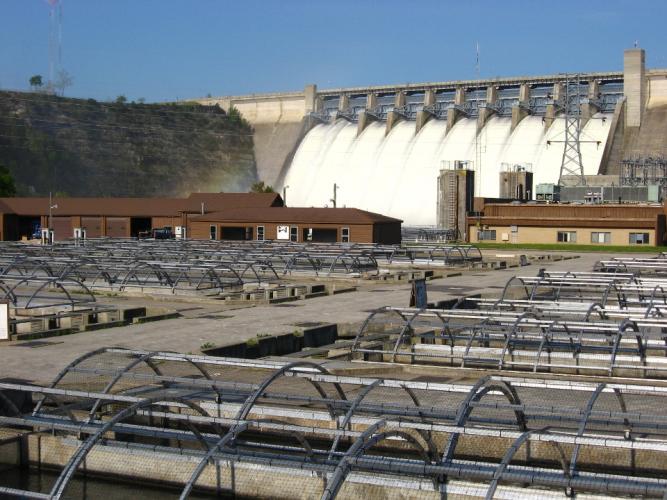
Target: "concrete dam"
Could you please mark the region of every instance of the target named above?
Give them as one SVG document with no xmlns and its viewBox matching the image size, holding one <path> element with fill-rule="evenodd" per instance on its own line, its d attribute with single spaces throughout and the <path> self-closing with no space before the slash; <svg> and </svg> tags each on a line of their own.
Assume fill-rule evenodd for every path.
<svg viewBox="0 0 667 500">
<path fill-rule="evenodd" d="M 565 135 L 564 102 L 575 87 L 581 123 L 581 155 L 584 175 L 618 174 L 622 160 L 633 155 L 661 156 L 667 153 L 664 137 L 667 130 L 667 70 L 646 70 L 644 50 L 633 49 L 625 51 L 623 72 L 587 73 L 573 76 L 559 75 L 320 90 L 312 84 L 299 93 L 271 94 L 203 99 L 204 103 L 216 102 L 225 108 L 235 107 L 253 124 L 255 153 L 259 178 L 278 189 L 285 187 L 289 206 L 331 206 L 336 184 L 338 206 L 356 207 L 400 218 L 410 225 L 434 225 L 436 220 L 437 180 L 440 171 L 461 164 L 475 172 L 475 196 L 499 197 L 499 173 L 518 165 L 533 172 L 533 185 L 559 182 Z"/>
</svg>

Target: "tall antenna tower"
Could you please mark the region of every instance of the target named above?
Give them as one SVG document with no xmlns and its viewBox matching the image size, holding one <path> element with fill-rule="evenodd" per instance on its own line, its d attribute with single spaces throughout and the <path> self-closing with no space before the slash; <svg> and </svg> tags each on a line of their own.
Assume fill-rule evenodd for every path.
<svg viewBox="0 0 667 500">
<path fill-rule="evenodd" d="M 46 0 L 49 6 L 49 81 L 51 85 L 55 82 L 56 77 L 61 69 L 62 57 L 62 0 Z"/>
<path fill-rule="evenodd" d="M 568 184 L 581 185 L 585 185 L 585 181 L 583 165 L 581 153 L 581 84 L 580 77 L 578 74 L 573 76 L 566 74 L 566 79 L 562 104 L 565 115 L 565 136 L 559 181 L 559 185 L 563 185 L 564 180 L 564 176 L 574 176 L 578 178 L 578 181 L 574 182 L 568 179 Z"/>
</svg>

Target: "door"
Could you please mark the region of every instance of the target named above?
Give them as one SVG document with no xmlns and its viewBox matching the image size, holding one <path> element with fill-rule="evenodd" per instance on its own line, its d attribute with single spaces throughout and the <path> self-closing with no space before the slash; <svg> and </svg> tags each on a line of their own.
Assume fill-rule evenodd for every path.
<svg viewBox="0 0 667 500">
<path fill-rule="evenodd" d="M 54 233 L 54 241 L 63 241 L 68 239 L 73 238 L 73 230 L 70 217 L 51 217 L 51 227 Z"/>
<path fill-rule="evenodd" d="M 81 217 L 81 225 L 86 231 L 87 238 L 98 238 L 102 236 L 102 217 Z"/>
<path fill-rule="evenodd" d="M 129 218 L 119 217 L 108 217 L 106 221 L 106 235 L 109 237 L 119 238 L 130 237 L 129 230 L 130 225 Z"/>
</svg>

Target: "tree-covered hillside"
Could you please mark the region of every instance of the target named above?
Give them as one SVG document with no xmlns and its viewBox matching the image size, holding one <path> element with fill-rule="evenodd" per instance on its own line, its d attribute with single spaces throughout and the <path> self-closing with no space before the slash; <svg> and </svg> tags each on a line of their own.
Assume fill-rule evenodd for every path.
<svg viewBox="0 0 667 500">
<path fill-rule="evenodd" d="M 0 164 L 8 167 L 15 179 L 18 196 L 46 195 L 50 192 L 71 196 L 179 196 L 198 191 L 246 191 L 257 179 L 253 153 L 252 129 L 238 113 L 226 113 L 218 107 L 195 104 L 155 104 L 127 103 L 120 99 L 113 103 L 59 97 L 38 93 L 0 92 Z"/>
</svg>

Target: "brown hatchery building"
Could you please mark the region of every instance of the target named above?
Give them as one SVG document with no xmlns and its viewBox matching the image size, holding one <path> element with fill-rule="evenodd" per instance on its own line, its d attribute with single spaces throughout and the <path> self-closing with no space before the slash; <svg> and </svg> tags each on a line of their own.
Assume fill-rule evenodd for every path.
<svg viewBox="0 0 667 500">
<path fill-rule="evenodd" d="M 306 208 L 284 207 L 253 207 L 255 208 L 224 210 L 199 216 L 193 216 L 190 220 L 190 237 L 197 239 L 236 240 L 283 240 L 297 242 L 340 242 L 394 244 L 399 244 L 401 240 L 401 220 L 353 208 Z"/>
<path fill-rule="evenodd" d="M 55 241 L 73 238 L 75 229 L 83 229 L 87 238 L 108 237 L 135 237 L 159 228 L 188 228 L 190 216 L 231 209 L 282 207 L 283 203 L 282 198 L 277 193 L 194 193 L 186 198 L 82 198 L 54 197 L 50 203 L 49 198 L 0 198 L 0 240 L 13 241 L 32 238 L 36 229 L 51 227 Z"/>
<path fill-rule="evenodd" d="M 482 205 L 477 205 L 478 215 L 468 215 L 467 220 L 468 238 L 471 243 L 484 242 L 513 243 L 521 243 L 613 245 L 665 245 L 665 222 L 666 206 L 657 204 L 576 204 L 556 203 L 550 204 L 528 203 L 487 203 Z"/>
</svg>

